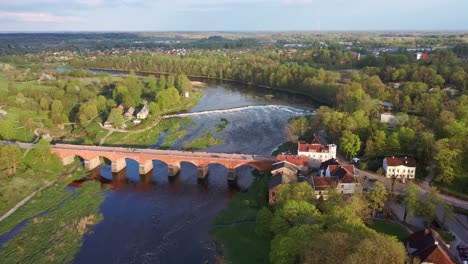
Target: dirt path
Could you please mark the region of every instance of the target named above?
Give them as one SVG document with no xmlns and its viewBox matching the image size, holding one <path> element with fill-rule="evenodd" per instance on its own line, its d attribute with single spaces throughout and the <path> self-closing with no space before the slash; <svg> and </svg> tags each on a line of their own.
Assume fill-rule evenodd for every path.
<svg viewBox="0 0 468 264">
<path fill-rule="evenodd" d="M 58 181 L 64 178 L 72 172 L 81 163 L 77 163 L 76 165 L 70 168 L 55 179 L 51 181 L 50 181 L 39 189 L 30 194 L 22 200 L 6 213 L 2 216 L 0 218 L 0 222 L 1 222 L 9 216 L 15 212 L 30 200 L 38 193 L 44 190 L 52 185 Z"/>
<path fill-rule="evenodd" d="M 105 142 L 108 137 L 114 132 L 113 130 L 109 130 L 109 132 L 103 137 L 99 143 L 99 146 L 102 146 Z"/>
</svg>

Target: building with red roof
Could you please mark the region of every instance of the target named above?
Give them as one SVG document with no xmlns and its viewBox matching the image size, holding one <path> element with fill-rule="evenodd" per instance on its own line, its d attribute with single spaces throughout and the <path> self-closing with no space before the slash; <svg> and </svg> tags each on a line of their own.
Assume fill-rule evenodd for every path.
<svg viewBox="0 0 468 264">
<path fill-rule="evenodd" d="M 315 135 L 313 141 L 310 143 L 298 143 L 298 156 L 304 156 L 309 158 L 309 167 L 319 168 L 320 164 L 325 161 L 336 157 L 337 148 L 335 144 L 331 144 L 325 145 L 321 144 L 317 137 Z"/>
<path fill-rule="evenodd" d="M 397 157 L 393 156 L 384 158 L 383 163 L 383 167 L 385 174 L 387 178 L 395 178 L 404 180 L 407 179 L 414 179 L 416 174 L 416 162 L 415 158 L 406 156 L 402 157 Z"/>
<path fill-rule="evenodd" d="M 448 245 L 437 232 L 431 229 L 426 229 L 421 231 L 411 234 L 404 242 L 405 247 L 407 252 L 410 257 L 418 259 L 421 263 L 453 264 L 458 263 L 455 257 L 450 250 Z"/>
</svg>

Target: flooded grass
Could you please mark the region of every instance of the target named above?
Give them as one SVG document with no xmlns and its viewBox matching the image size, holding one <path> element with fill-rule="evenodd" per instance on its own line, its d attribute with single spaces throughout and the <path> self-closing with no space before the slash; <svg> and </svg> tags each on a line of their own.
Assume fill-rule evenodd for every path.
<svg viewBox="0 0 468 264">
<path fill-rule="evenodd" d="M 183 146 L 185 150 L 191 151 L 196 150 L 204 149 L 210 146 L 221 144 L 221 140 L 215 137 L 210 131 L 206 130 L 204 132 L 203 130 L 201 137 L 200 137 L 196 139 L 191 142 L 184 142 Z"/>
<path fill-rule="evenodd" d="M 35 217 L 29 221 L 19 234 L 3 245 L 5 246 L 0 252 L 0 259 L 6 263 L 69 263 L 81 246 L 83 234 L 89 231 L 90 227 L 102 220 L 102 215 L 99 214 L 99 208 L 104 198 L 99 185 L 94 183 L 85 183 L 82 188 L 76 189 L 76 194 L 65 200 L 66 196 L 70 196 L 71 190 L 63 190 L 63 185 L 59 184 L 46 190 L 42 195 L 31 201 L 26 205 L 23 211 L 29 209 L 40 211 L 50 207 L 50 212 L 39 217 Z M 60 206 L 56 206 L 63 201 L 65 201 Z"/>
</svg>

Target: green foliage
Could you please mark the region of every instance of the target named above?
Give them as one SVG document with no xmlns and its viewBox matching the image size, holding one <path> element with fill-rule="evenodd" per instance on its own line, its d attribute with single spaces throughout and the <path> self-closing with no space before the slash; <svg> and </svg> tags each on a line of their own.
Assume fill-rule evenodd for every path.
<svg viewBox="0 0 468 264">
<path fill-rule="evenodd" d="M 309 121 L 306 117 L 302 116 L 304 117 L 295 118 L 290 120 L 286 128 L 285 129 L 286 134 L 289 140 L 289 141 L 296 142 L 304 135 L 309 126 Z"/>
<path fill-rule="evenodd" d="M 122 126 L 124 122 L 124 119 L 122 114 L 122 110 L 118 108 L 113 108 L 110 113 L 107 119 L 110 122 L 112 122 L 113 126 L 117 128 L 123 127 Z"/>
<path fill-rule="evenodd" d="M 271 229 L 274 234 L 283 234 L 287 233 L 289 229 L 295 226 L 306 223 L 312 221 L 316 221 L 320 218 L 320 214 L 315 206 L 305 201 L 299 201 L 291 200 L 287 201 L 275 210 L 274 216 L 271 225 Z"/>
<path fill-rule="evenodd" d="M 290 200 L 299 201 L 306 201 L 312 204 L 316 200 L 316 196 L 314 191 L 311 185 L 307 182 L 298 182 L 296 183 L 288 184 L 284 184 L 279 187 L 276 193 L 276 198 L 277 204 L 285 203 L 287 201 L 292 201 Z"/>
<path fill-rule="evenodd" d="M 0 167 L 2 170 L 6 170 L 6 174 L 9 175 L 15 174 L 17 170 L 17 168 L 21 165 L 22 161 L 22 154 L 20 149 L 15 145 L 9 145 L 7 146 L 0 146 Z"/>
<path fill-rule="evenodd" d="M 425 197 L 426 199 L 420 203 L 418 213 L 422 215 L 427 223 L 428 227 L 436 218 L 436 211 L 439 206 L 441 203 L 440 193 L 438 191 L 436 187 L 431 187 L 431 189 L 430 190 L 426 192 Z"/>
<path fill-rule="evenodd" d="M 8 140 L 12 139 L 14 134 L 14 125 L 12 121 L 7 119 L 3 120 L 0 120 L 0 135 L 3 139 Z"/>
<path fill-rule="evenodd" d="M 348 158 L 350 158 L 355 157 L 360 150 L 361 146 L 361 142 L 358 136 L 347 130 L 345 130 L 341 138 L 340 143 L 340 149 L 344 152 L 345 152 Z"/>
<path fill-rule="evenodd" d="M 403 198 L 403 203 L 405 206 L 405 213 L 403 221 L 406 222 L 406 218 L 408 215 L 411 219 L 417 211 L 419 206 L 420 199 L 419 198 L 419 189 L 417 185 L 412 182 L 409 182 L 405 191 Z"/>
<path fill-rule="evenodd" d="M 256 217 L 255 226 L 255 232 L 258 237 L 264 239 L 269 239 L 272 237 L 272 233 L 270 229 L 270 227 L 273 216 L 272 212 L 267 208 L 266 207 L 262 207 L 258 212 Z"/>
<path fill-rule="evenodd" d="M 183 148 L 190 151 L 204 149 L 210 146 L 219 144 L 222 142 L 214 136 L 209 130 L 203 130 L 200 137 L 196 139 L 191 142 L 184 142 L 183 146 L 185 147 Z"/>
<path fill-rule="evenodd" d="M 386 201 L 388 197 L 388 193 L 386 189 L 385 185 L 379 182 L 375 182 L 374 184 L 374 188 L 368 191 L 367 194 L 367 198 L 369 202 L 370 206 L 374 213 L 374 215 L 376 211 L 381 211 L 383 208 Z"/>
</svg>

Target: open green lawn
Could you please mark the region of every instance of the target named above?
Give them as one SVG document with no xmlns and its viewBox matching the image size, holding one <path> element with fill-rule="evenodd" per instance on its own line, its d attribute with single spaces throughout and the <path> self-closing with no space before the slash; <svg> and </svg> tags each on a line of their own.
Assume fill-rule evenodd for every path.
<svg viewBox="0 0 468 264">
<path fill-rule="evenodd" d="M 228 207 L 219 214 L 216 219 L 213 228 L 211 232 L 218 241 L 222 244 L 227 263 L 269 263 L 270 241 L 257 238 L 255 234 L 255 220 L 258 210 L 267 203 L 266 189 L 267 177 L 259 177 L 257 172 L 254 170 L 255 179 L 248 191 L 237 193 L 230 201 Z"/>
<path fill-rule="evenodd" d="M 215 228 L 211 231 L 218 241 L 220 241 L 223 247 L 225 258 L 227 263 L 242 264 L 246 264 L 253 263 L 251 264 L 269 263 L 270 241 L 258 239 L 255 234 L 255 223 L 243 223 L 235 225 Z"/>
<path fill-rule="evenodd" d="M 377 219 L 373 219 L 371 224 L 367 225 L 371 228 L 377 231 L 378 232 L 397 237 L 400 241 L 402 241 L 407 238 L 409 234 L 406 229 L 399 224 L 392 222 L 384 220 Z"/>
</svg>

